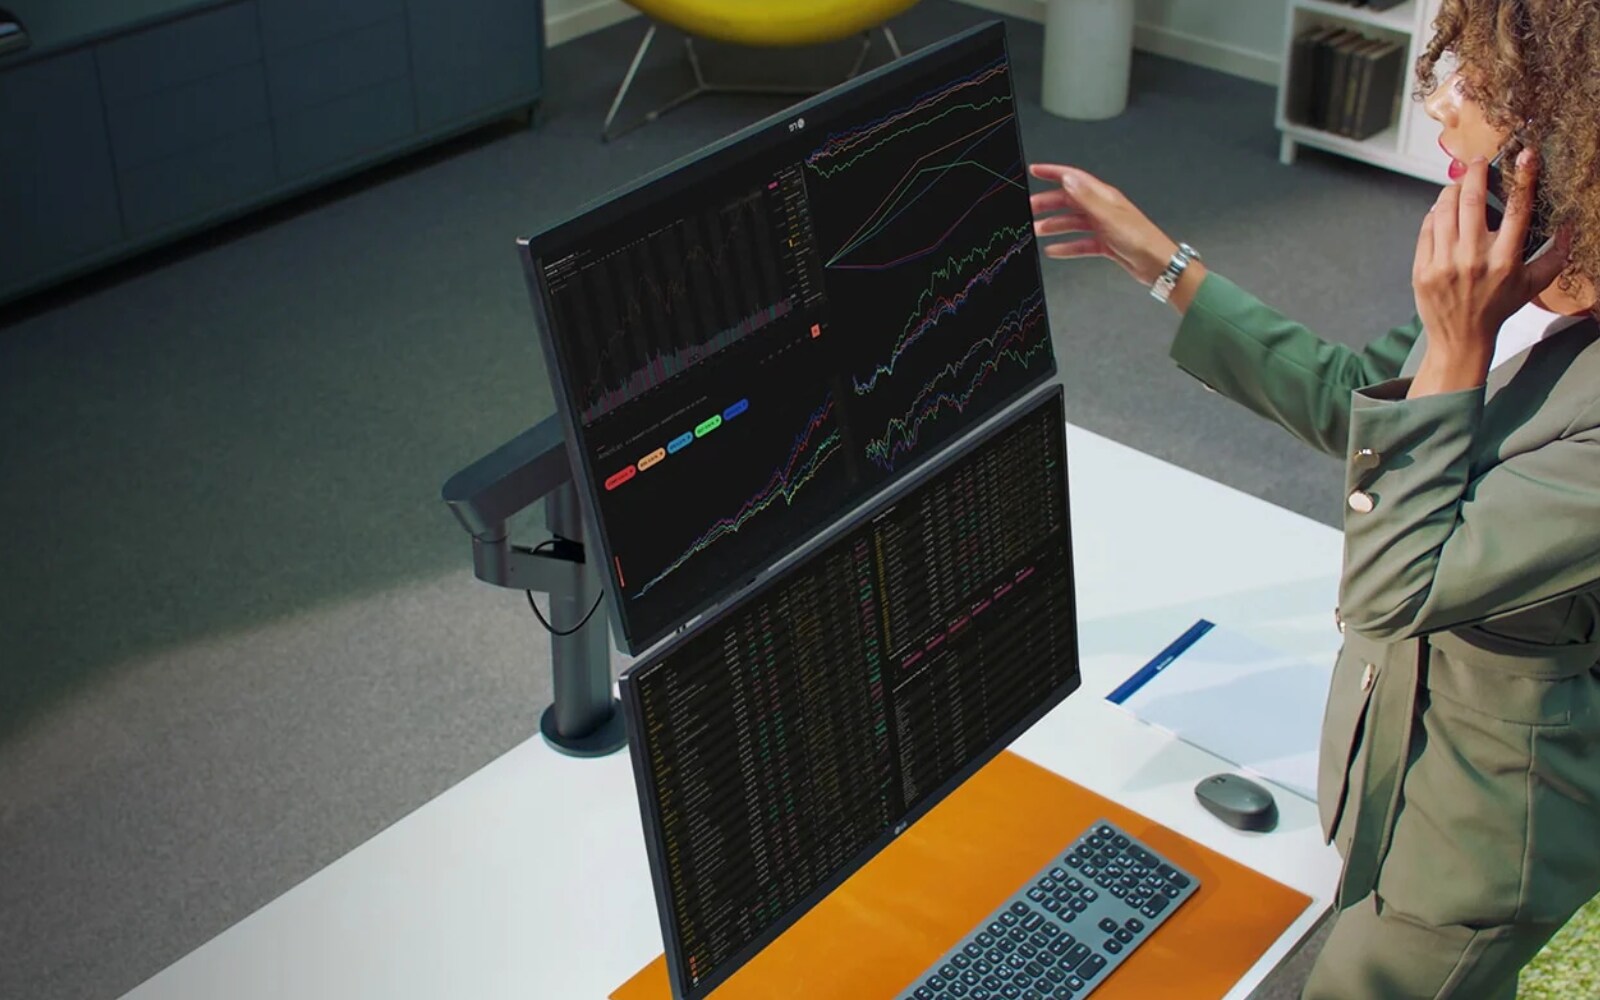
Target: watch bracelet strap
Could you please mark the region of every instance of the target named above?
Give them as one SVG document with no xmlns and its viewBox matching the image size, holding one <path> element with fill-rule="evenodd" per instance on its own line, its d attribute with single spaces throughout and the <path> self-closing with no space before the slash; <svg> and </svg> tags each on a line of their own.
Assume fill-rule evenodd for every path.
<svg viewBox="0 0 1600 1000">
<path fill-rule="evenodd" d="M 1152 297 L 1163 303 L 1167 302 L 1172 291 L 1191 261 L 1200 259 L 1200 255 L 1192 246 L 1180 241 L 1163 271 L 1150 286 L 1150 293 Z"/>
</svg>

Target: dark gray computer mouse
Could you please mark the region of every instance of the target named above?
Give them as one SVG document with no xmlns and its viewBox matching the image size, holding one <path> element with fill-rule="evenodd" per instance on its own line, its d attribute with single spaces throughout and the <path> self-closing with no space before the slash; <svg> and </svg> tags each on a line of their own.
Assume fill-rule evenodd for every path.
<svg viewBox="0 0 1600 1000">
<path fill-rule="evenodd" d="M 1227 824 L 1238 829 L 1257 832 L 1267 832 L 1275 828 L 1278 820 L 1278 812 L 1272 793 L 1261 785 L 1240 775 L 1224 773 L 1211 776 L 1200 781 L 1195 787 L 1196 796 L 1205 808 Z"/>
</svg>

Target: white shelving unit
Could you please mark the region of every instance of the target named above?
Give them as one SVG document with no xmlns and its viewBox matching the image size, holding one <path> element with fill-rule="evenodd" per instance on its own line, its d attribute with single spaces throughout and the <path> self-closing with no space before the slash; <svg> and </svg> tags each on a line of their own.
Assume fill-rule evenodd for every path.
<svg viewBox="0 0 1600 1000">
<path fill-rule="evenodd" d="M 1409 0 L 1388 10 L 1374 11 L 1327 0 L 1291 0 L 1280 73 L 1275 121 L 1281 134 L 1280 159 L 1285 165 L 1293 163 L 1299 147 L 1306 146 L 1329 151 L 1437 183 L 1446 183 L 1449 159 L 1438 144 L 1440 127 L 1428 117 L 1420 103 L 1412 99 L 1414 63 L 1431 35 L 1431 24 L 1438 11 L 1439 0 Z M 1321 24 L 1353 28 L 1372 36 L 1405 41 L 1408 57 L 1392 126 L 1363 141 L 1289 121 L 1285 109 L 1294 38 L 1307 29 Z"/>
</svg>

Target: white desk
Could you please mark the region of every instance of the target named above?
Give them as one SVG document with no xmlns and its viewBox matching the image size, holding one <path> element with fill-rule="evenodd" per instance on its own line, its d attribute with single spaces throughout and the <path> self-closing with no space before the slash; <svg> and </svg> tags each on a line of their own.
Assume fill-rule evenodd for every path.
<svg viewBox="0 0 1600 1000">
<path fill-rule="evenodd" d="M 469 998 L 476 1000 L 600 1000 L 662 950 L 631 770 L 625 753 L 594 761 L 562 758 L 534 736 L 132 991 L 129 1000 L 198 1000 L 202 998 L 326 1000 Z M 1084 687 L 1017 741 L 1017 752 L 1314 898 L 1314 902 L 1228 996 L 1243 999 L 1301 941 L 1330 903 L 1339 860 L 1319 837 L 1314 804 L 1280 790 L 1280 827 L 1269 835 L 1246 834 L 1226 828 L 1197 805 L 1192 784 L 1227 765 L 1105 704 L 1102 696 L 1201 615 L 1307 658 L 1332 657 L 1339 643 L 1332 619 L 1341 546 L 1336 531 L 1094 435 L 1069 427 L 1069 481 Z"/>
</svg>

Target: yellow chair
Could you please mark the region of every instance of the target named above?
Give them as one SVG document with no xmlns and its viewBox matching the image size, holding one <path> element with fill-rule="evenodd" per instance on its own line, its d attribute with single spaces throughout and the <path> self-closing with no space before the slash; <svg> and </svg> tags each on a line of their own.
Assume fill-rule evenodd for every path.
<svg viewBox="0 0 1600 1000">
<path fill-rule="evenodd" d="M 894 59 L 903 53 L 885 20 L 914 6 L 917 0 L 628 0 L 635 7 L 652 19 L 605 118 L 601 138 L 608 140 L 648 122 L 704 93 L 811 94 L 815 87 L 748 84 L 712 84 L 707 81 L 694 45 L 695 36 L 740 45 L 773 47 L 811 45 L 841 40 L 860 32 L 863 44 L 845 78 L 853 78 L 864 64 L 871 45 L 871 28 L 879 27 Z M 626 126 L 614 129 L 612 125 L 659 27 L 657 21 L 684 31 L 685 53 L 696 82 L 691 89 Z"/>
</svg>

